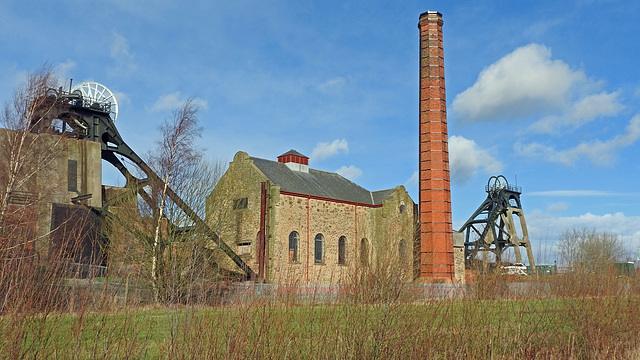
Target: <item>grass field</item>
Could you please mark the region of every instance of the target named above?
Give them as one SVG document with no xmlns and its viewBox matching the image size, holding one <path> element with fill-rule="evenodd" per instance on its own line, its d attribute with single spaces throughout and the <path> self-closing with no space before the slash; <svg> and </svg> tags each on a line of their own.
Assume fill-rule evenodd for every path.
<svg viewBox="0 0 640 360">
<path fill-rule="evenodd" d="M 241 303 L 218 306 L 180 306 L 152 307 L 111 305 L 98 311 L 87 306 L 71 313 L 57 310 L 45 311 L 9 312 L 0 317 L 0 358 L 85 358 L 246 359 L 347 359 L 351 358 L 380 359 L 539 359 L 640 358 L 640 299 L 634 279 L 591 275 L 587 278 L 555 277 L 549 280 L 554 293 L 543 298 L 504 300 L 497 296 L 500 283 L 494 279 L 472 285 L 483 289 L 460 299 L 428 300 L 401 293 L 391 298 L 363 301 L 361 297 L 339 296 L 328 303 L 306 302 L 302 304 L 290 298 L 257 298 Z"/>
</svg>

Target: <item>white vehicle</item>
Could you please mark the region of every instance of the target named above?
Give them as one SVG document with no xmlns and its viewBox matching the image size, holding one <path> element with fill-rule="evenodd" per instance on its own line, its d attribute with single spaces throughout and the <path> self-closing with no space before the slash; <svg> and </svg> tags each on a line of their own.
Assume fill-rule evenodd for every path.
<svg viewBox="0 0 640 360">
<path fill-rule="evenodd" d="M 522 264 L 516 264 L 512 265 L 506 266 L 501 266 L 501 273 L 504 275 L 522 275 L 526 276 L 527 274 L 527 267 Z"/>
</svg>

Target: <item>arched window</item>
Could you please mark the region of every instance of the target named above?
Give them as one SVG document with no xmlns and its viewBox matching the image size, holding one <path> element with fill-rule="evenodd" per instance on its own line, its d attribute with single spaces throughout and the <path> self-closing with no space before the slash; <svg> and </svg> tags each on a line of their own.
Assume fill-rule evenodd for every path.
<svg viewBox="0 0 640 360">
<path fill-rule="evenodd" d="M 338 241 L 338 264 L 346 264 L 346 238 L 345 236 L 341 236 Z"/>
<path fill-rule="evenodd" d="M 298 262 L 298 253 L 299 235 L 296 231 L 292 231 L 289 236 L 289 262 L 293 263 Z"/>
<path fill-rule="evenodd" d="M 314 245 L 315 252 L 314 258 L 314 262 L 319 264 L 324 262 L 323 261 L 323 251 L 324 239 L 322 234 L 317 234 L 315 238 Z"/>
<path fill-rule="evenodd" d="M 367 239 L 366 238 L 362 238 L 360 242 L 360 262 L 362 266 L 368 266 L 369 264 L 369 243 Z"/>
</svg>

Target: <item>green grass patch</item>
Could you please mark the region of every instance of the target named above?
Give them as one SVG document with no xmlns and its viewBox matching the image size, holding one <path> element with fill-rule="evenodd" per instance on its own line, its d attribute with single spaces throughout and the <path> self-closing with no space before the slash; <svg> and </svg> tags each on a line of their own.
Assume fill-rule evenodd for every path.
<svg viewBox="0 0 640 360">
<path fill-rule="evenodd" d="M 588 358 L 597 356 L 622 357 L 637 354 L 640 325 L 640 297 L 615 297 L 508 301 L 488 300 L 442 300 L 419 304 L 398 302 L 381 304 L 288 305 L 274 302 L 258 302 L 243 306 L 137 310 L 133 311 L 24 316 L 5 316 L 0 318 L 1 356 L 5 358 L 292 358 L 508 358 L 520 357 L 529 358 L 567 357 Z"/>
</svg>

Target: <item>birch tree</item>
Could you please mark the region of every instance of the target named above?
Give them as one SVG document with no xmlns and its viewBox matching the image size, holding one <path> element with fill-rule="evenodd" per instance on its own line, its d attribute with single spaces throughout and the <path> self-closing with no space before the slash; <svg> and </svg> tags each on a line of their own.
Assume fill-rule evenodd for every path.
<svg viewBox="0 0 640 360">
<path fill-rule="evenodd" d="M 0 113 L 0 312 L 16 309 L 34 308 L 43 309 L 51 306 L 58 288 L 54 286 L 62 271 L 59 266 L 48 261 L 53 254 L 46 249 L 49 227 L 42 221 L 50 218 L 52 195 L 60 185 L 64 176 L 55 171 L 57 161 L 64 156 L 67 144 L 58 128 L 50 125 L 60 119 L 51 119 L 51 110 L 63 105 L 56 94 L 60 85 L 51 67 L 46 65 L 27 75 L 24 82 L 16 88 L 11 98 L 6 101 Z M 78 239 L 70 239 L 69 244 L 78 244 Z M 43 282 L 53 285 L 42 289 Z"/>
<path fill-rule="evenodd" d="M 163 278 L 165 295 L 165 301 L 172 303 L 201 303 L 211 300 L 206 297 L 216 293 L 217 280 L 217 262 L 215 257 L 218 253 L 206 247 L 209 238 L 205 235 L 205 231 L 192 223 L 191 219 L 173 203 L 168 203 L 165 212 L 166 216 L 170 223 L 175 225 L 167 229 L 167 237 L 172 245 L 169 251 L 165 251 Z M 206 198 L 212 191 L 224 172 L 226 163 L 219 160 L 200 159 L 188 169 L 175 190 L 179 195 L 200 217 L 204 219 Z"/>
<path fill-rule="evenodd" d="M 55 178 L 38 181 L 37 176 L 44 176 L 45 171 L 64 149 L 61 136 L 50 136 L 39 132 L 43 130 L 42 124 L 49 110 L 56 106 L 56 97 L 48 96 L 51 90 L 57 87 L 58 81 L 51 67 L 44 66 L 39 70 L 28 75 L 25 83 L 17 88 L 11 100 L 5 104 L 0 119 L 0 125 L 5 129 L 0 129 L 0 236 L 5 239 L 2 247 L 4 251 L 26 245 L 25 242 L 31 242 L 34 238 L 22 239 L 9 235 L 8 219 L 13 223 L 25 223 L 24 215 L 31 215 L 29 221 L 36 222 L 35 205 L 48 195 L 49 191 L 55 184 Z M 20 206 L 12 207 L 10 202 L 18 202 Z M 12 240 L 11 244 L 5 243 L 8 238 Z"/>
<path fill-rule="evenodd" d="M 200 161 L 202 150 L 196 146 L 196 141 L 200 136 L 202 129 L 199 125 L 197 115 L 199 107 L 193 99 L 188 99 L 180 108 L 173 112 L 172 116 L 160 126 L 161 138 L 157 143 L 155 151 L 151 155 L 149 161 L 150 165 L 162 181 L 161 186 L 155 186 L 156 191 L 151 195 L 156 205 L 153 215 L 154 224 L 151 245 L 151 274 L 154 297 L 154 302 L 158 303 L 160 299 L 160 278 L 163 262 L 163 253 L 166 243 L 163 239 L 162 230 L 166 229 L 167 219 L 166 212 L 168 205 L 168 188 L 181 189 L 180 184 L 185 181 L 195 165 Z"/>
</svg>

